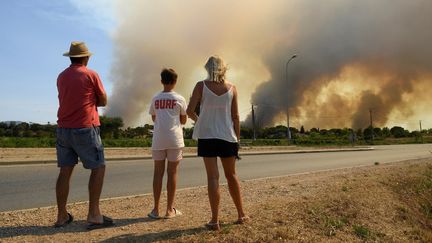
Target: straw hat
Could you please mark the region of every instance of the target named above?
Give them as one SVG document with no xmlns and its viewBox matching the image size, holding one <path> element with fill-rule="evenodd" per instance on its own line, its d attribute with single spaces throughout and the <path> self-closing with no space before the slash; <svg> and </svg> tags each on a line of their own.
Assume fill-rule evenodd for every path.
<svg viewBox="0 0 432 243">
<path fill-rule="evenodd" d="M 64 53 L 63 56 L 74 57 L 81 57 L 90 56 L 93 54 L 89 52 L 87 47 L 84 42 L 79 42 L 75 41 L 71 43 L 69 52 Z"/>
</svg>

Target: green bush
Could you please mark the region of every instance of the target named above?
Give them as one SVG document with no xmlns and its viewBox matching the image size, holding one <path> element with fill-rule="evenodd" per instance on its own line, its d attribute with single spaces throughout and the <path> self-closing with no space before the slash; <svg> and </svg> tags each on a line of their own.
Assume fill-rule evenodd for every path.
<svg viewBox="0 0 432 243">
<path fill-rule="evenodd" d="M 44 137 L 40 138 L 28 138 L 24 137 L 20 138 L 14 137 L 0 137 L 0 147 L 7 147 L 11 148 L 16 147 L 16 148 L 35 147 L 55 147 L 56 142 L 55 138 Z"/>
<path fill-rule="evenodd" d="M 347 138 L 343 138 L 332 135 L 319 135 L 315 137 L 303 136 L 298 136 L 292 139 L 290 144 L 288 144 L 288 139 L 258 139 L 254 141 L 253 139 L 242 139 L 242 146 L 285 146 L 289 145 L 303 146 L 349 146 L 351 144 Z M 11 148 L 16 147 L 55 147 L 56 141 L 55 137 L 0 137 L 0 147 L 7 147 Z M 357 140 L 354 145 L 365 145 L 372 144 L 377 145 L 400 144 L 432 143 L 432 136 L 428 135 L 429 136 L 422 136 L 421 140 L 417 137 L 391 138 L 378 138 L 371 141 Z M 105 147 L 151 147 L 151 138 L 106 138 L 101 140 Z M 190 139 L 185 139 L 185 147 L 193 147 L 197 146 L 197 141 Z"/>
<path fill-rule="evenodd" d="M 151 138 L 135 139 L 121 138 L 123 139 L 102 139 L 102 141 L 105 147 L 150 147 L 151 145 Z"/>
</svg>

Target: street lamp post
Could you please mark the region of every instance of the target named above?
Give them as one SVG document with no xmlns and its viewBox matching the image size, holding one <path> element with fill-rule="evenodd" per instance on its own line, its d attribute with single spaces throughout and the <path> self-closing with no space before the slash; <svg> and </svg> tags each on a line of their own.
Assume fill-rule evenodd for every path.
<svg viewBox="0 0 432 243">
<path fill-rule="evenodd" d="M 292 143 L 291 142 L 291 136 L 289 120 L 289 105 L 287 108 L 287 134 L 288 144 Z M 286 81 L 288 84 L 288 65 L 290 62 L 292 60 L 298 56 L 295 54 L 287 61 L 286 66 L 286 71 L 285 76 L 286 74 Z"/>
</svg>

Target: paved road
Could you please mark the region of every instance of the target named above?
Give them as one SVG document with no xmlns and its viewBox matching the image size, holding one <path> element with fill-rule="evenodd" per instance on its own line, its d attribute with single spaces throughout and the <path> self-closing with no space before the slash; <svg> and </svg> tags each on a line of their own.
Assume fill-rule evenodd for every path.
<svg viewBox="0 0 432 243">
<path fill-rule="evenodd" d="M 238 164 L 237 169 L 239 177 L 243 180 L 323 170 L 367 165 L 371 165 L 375 162 L 386 163 L 404 160 L 431 157 L 432 144 L 424 145 L 400 145 L 376 146 L 374 150 L 364 151 L 288 154 L 259 155 L 245 156 Z M 55 182 L 58 171 L 57 166 L 52 165 L 0 166 L 0 211 L 5 211 L 55 205 Z M 149 160 L 132 160 L 128 161 L 109 161 L 102 197 L 105 198 L 147 193 L 151 193 L 152 184 L 153 162 Z M 188 158 L 181 162 L 178 180 L 178 188 L 205 185 L 206 181 L 204 166 L 200 158 Z M 79 165 L 75 169 L 71 184 L 69 202 L 84 201 L 88 198 L 87 186 L 89 171 L 84 169 Z M 221 181 L 225 182 L 221 171 Z"/>
</svg>

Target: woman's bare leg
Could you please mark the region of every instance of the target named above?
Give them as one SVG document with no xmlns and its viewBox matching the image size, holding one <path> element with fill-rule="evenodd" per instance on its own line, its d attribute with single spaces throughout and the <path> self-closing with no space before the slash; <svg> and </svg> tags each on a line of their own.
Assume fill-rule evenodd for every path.
<svg viewBox="0 0 432 243">
<path fill-rule="evenodd" d="M 229 191 L 235 205 L 238 212 L 238 219 L 242 221 L 246 216 L 243 209 L 243 204 L 241 195 L 240 184 L 237 176 L 236 173 L 235 167 L 236 159 L 235 157 L 228 157 L 224 158 L 221 158 L 222 163 L 224 170 L 225 176 L 227 180 L 228 184 Z"/>
<path fill-rule="evenodd" d="M 210 223 L 218 223 L 218 214 L 220 198 L 219 185 L 219 175 L 217 163 L 217 157 L 203 157 L 206 169 L 207 174 L 208 186 L 208 192 L 209 200 L 211 208 L 212 216 Z"/>
</svg>

